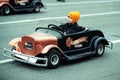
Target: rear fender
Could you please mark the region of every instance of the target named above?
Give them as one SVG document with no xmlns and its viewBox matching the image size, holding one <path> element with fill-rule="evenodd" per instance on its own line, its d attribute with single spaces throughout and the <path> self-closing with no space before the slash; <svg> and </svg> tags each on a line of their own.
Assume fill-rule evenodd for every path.
<svg viewBox="0 0 120 80">
<path fill-rule="evenodd" d="M 52 48 L 59 50 L 57 51 L 61 51 L 59 52 L 63 54 L 63 52 L 58 46 L 54 45 L 49 45 L 45 47 L 44 47 L 42 51 L 41 50 L 41 54 L 46 54 L 52 49 L 54 49 Z"/>
<path fill-rule="evenodd" d="M 91 43 L 92 43 L 91 46 L 91 51 L 95 51 L 98 44 L 99 43 L 101 42 L 105 45 L 109 45 L 108 41 L 103 37 L 96 36 L 95 38 L 94 36 L 94 38 Z"/>
<path fill-rule="evenodd" d="M 109 45 L 108 41 L 103 37 L 99 37 L 95 42 L 95 47 L 97 47 L 97 44 L 101 42 L 102 43 L 105 45 Z"/>
<path fill-rule="evenodd" d="M 103 37 L 101 37 L 96 41 L 95 46 L 96 48 L 97 44 L 101 42 L 102 43 L 107 47 L 111 49 L 113 49 L 113 43 L 109 41 L 108 41 Z"/>
<path fill-rule="evenodd" d="M 33 5 L 35 6 L 36 5 L 41 5 L 41 7 L 44 7 L 43 3 L 41 2 L 36 1 Z"/>
<path fill-rule="evenodd" d="M 110 44 L 108 42 L 104 37 L 100 37 L 96 39 L 94 45 L 94 50 L 96 50 L 96 48 L 99 43 L 103 43 L 105 46 Z"/>
</svg>

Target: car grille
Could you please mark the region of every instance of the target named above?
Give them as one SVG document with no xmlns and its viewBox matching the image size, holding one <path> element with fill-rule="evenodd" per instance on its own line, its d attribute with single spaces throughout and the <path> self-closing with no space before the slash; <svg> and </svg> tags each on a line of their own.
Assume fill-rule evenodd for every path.
<svg viewBox="0 0 120 80">
<path fill-rule="evenodd" d="M 24 48 L 28 50 L 33 50 L 33 46 L 32 42 L 25 42 L 24 44 Z"/>
</svg>

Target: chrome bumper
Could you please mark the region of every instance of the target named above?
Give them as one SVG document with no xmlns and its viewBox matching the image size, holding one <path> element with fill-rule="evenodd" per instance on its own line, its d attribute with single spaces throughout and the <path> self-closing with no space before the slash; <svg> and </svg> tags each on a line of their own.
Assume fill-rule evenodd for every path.
<svg viewBox="0 0 120 80">
<path fill-rule="evenodd" d="M 108 43 L 109 45 L 105 46 L 111 49 L 113 49 L 113 43 L 110 41 L 108 41 Z"/>
<path fill-rule="evenodd" d="M 38 66 L 47 66 L 48 59 L 46 58 L 44 58 L 36 57 L 24 54 L 14 50 L 14 51 L 9 50 L 5 48 L 4 49 L 4 55 L 10 58 L 12 58 L 18 61 L 22 62 L 27 63 Z"/>
</svg>

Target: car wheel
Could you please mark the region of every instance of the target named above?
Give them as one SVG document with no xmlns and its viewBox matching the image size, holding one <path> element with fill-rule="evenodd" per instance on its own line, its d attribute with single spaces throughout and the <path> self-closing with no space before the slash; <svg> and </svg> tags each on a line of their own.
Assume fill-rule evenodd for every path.
<svg viewBox="0 0 120 80">
<path fill-rule="evenodd" d="M 2 15 L 6 15 L 10 14 L 11 9 L 10 8 L 9 6 L 5 5 L 1 8 L 1 13 Z"/>
<path fill-rule="evenodd" d="M 96 48 L 96 56 L 102 56 L 104 53 L 105 49 L 105 45 L 103 43 L 99 43 Z"/>
<path fill-rule="evenodd" d="M 40 12 L 41 6 L 37 4 L 36 4 L 33 11 L 37 13 Z"/>
<path fill-rule="evenodd" d="M 17 49 L 16 48 L 14 45 L 11 50 L 13 51 Z"/>
<path fill-rule="evenodd" d="M 53 49 L 54 50 L 51 50 L 48 54 L 47 59 L 48 57 L 48 61 L 47 68 L 56 68 L 60 65 L 61 61 L 61 57 L 59 52 L 58 51 Z"/>
</svg>

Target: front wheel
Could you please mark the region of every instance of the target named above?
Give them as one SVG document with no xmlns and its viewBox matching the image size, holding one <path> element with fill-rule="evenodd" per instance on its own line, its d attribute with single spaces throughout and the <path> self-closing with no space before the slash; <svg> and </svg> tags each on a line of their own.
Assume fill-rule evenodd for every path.
<svg viewBox="0 0 120 80">
<path fill-rule="evenodd" d="M 16 50 L 16 47 L 14 46 L 13 45 L 11 50 L 13 51 Z"/>
<path fill-rule="evenodd" d="M 49 52 L 47 57 L 48 59 L 47 68 L 56 68 L 60 65 L 61 61 L 61 57 L 59 51 L 52 49 L 54 50 L 50 50 L 50 52 Z"/>
<path fill-rule="evenodd" d="M 2 15 L 6 15 L 10 14 L 10 10 L 11 11 L 9 6 L 5 5 L 1 8 L 1 10 L 0 11 Z"/>
<path fill-rule="evenodd" d="M 105 49 L 105 45 L 103 43 L 99 43 L 96 48 L 96 56 L 102 56 L 104 53 Z"/>
</svg>

